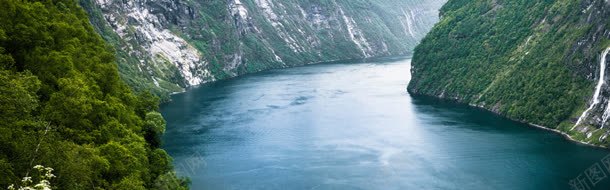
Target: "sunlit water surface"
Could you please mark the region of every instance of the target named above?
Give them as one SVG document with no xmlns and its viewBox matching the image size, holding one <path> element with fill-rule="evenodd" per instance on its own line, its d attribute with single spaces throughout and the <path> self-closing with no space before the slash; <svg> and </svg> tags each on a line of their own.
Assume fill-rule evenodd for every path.
<svg viewBox="0 0 610 190">
<path fill-rule="evenodd" d="M 167 122 L 167 131 L 164 137 L 164 147 L 174 159 L 174 164 L 180 175 L 190 177 L 193 189 L 471 189 L 570 189 L 569 181 L 582 173 L 581 179 L 588 180 L 584 172 L 597 163 L 609 175 L 601 161 L 609 152 L 604 150 L 582 146 L 565 140 L 559 135 L 511 121 L 481 110 L 428 98 L 410 96 L 405 90 L 409 80 L 410 58 L 385 58 L 373 60 L 322 64 L 264 72 L 195 88 L 172 97 L 173 101 L 161 107 Z M 589 182 L 590 189 L 610 189 L 610 179 L 604 179 L 594 186 Z"/>
</svg>

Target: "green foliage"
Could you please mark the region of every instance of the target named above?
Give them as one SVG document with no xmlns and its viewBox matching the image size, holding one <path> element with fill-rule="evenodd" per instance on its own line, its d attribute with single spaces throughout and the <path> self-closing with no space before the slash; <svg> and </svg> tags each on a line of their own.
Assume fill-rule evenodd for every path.
<svg viewBox="0 0 610 190">
<path fill-rule="evenodd" d="M 158 176 L 160 177 L 156 180 L 154 188 L 156 189 L 163 190 L 186 190 L 189 188 L 186 188 L 187 182 L 183 180 L 177 180 L 176 174 L 172 172 L 168 172 L 168 173 Z"/>
<path fill-rule="evenodd" d="M 581 9 L 583 1 L 567 0 L 552 1 L 544 0 L 525 0 L 503 1 L 481 0 L 474 1 L 450 0 L 441 10 L 442 19 L 415 50 L 413 61 L 413 79 L 409 85 L 409 92 L 449 98 L 467 103 L 480 105 L 514 119 L 543 125 L 554 128 L 581 109 L 592 89 L 592 82 L 587 79 L 586 73 L 595 73 L 594 68 L 587 64 L 597 64 L 601 41 L 585 41 L 589 39 L 604 39 L 600 34 L 592 30 L 593 26 L 608 27 L 603 16 L 589 16 L 600 12 L 594 11 L 586 12 Z M 579 42 L 586 42 L 590 46 L 579 46 Z"/>
<path fill-rule="evenodd" d="M 146 141 L 149 142 L 152 147 L 157 147 L 157 148 L 161 146 L 161 136 L 165 131 L 166 124 L 165 121 L 160 113 L 156 112 L 150 112 L 146 114 L 145 119 L 144 129 Z"/>
<path fill-rule="evenodd" d="M 159 137 L 164 131 L 165 122 L 158 112 L 158 99 L 149 93 L 134 94 L 119 76 L 113 52 L 93 30 L 85 13 L 73 0 L 28 1 L 0 0 L 4 10 L 0 12 L 0 176 L 0 188 L 21 181 L 17 176 L 22 176 L 31 171 L 32 163 L 38 163 L 54 168 L 57 176 L 53 182 L 53 188 L 62 189 L 141 189 L 168 186 L 186 189 L 186 182 L 173 175 L 166 175 L 172 172 L 171 159 L 163 150 L 159 149 L 160 142 Z M 146 138 L 149 134 L 156 138 Z M 161 184 L 166 181 L 172 184 Z"/>
<path fill-rule="evenodd" d="M 165 12 L 175 8 L 164 9 L 168 4 L 161 2 L 150 2 L 142 5 L 144 9 L 150 9 L 161 18 L 159 25 L 184 39 L 198 50 L 205 64 L 198 65 L 212 74 L 205 81 L 219 80 L 264 70 L 335 60 L 363 58 L 363 53 L 349 35 L 345 21 L 339 13 L 339 7 L 350 17 L 365 38 L 370 48 L 369 56 L 406 55 L 437 19 L 429 10 L 435 10 L 444 0 L 356 0 L 344 1 L 322 0 L 288 0 L 276 1 L 270 10 L 264 10 L 253 0 L 244 0 L 240 1 L 248 13 L 248 18 L 236 18 L 227 5 L 233 1 L 188 0 L 188 1 L 175 1 L 178 10 L 193 10 L 186 12 L 181 11 Z M 186 85 L 176 67 L 161 56 L 151 55 L 143 46 L 134 27 L 128 25 L 121 37 L 114 32 L 111 26 L 117 23 L 107 23 L 101 9 L 96 5 L 95 0 L 80 0 L 81 4 L 88 12 L 92 23 L 103 38 L 115 47 L 121 78 L 137 92 L 151 90 L 157 95 L 161 95 L 163 101 L 167 101 L 169 92 L 181 92 Z M 411 21 L 416 34 L 413 36 L 405 32 L 405 8 L 407 12 L 413 10 L 418 19 Z M 122 22 L 129 19 L 129 10 L 103 10 L 113 15 L 115 22 Z M 273 11 L 279 18 L 269 19 L 266 11 Z M 326 24 L 315 23 L 314 17 L 323 19 Z"/>
<path fill-rule="evenodd" d="M 31 176 L 26 176 L 21 180 L 21 184 L 15 185 L 16 184 L 11 184 L 8 188 L 8 190 L 49 190 L 52 188 L 51 184 L 51 180 L 56 177 L 52 172 L 53 172 L 53 168 L 47 167 L 45 167 L 41 165 L 37 165 L 32 168 L 35 169 L 38 174 L 39 175 Z M 36 181 L 38 183 L 33 183 Z"/>
</svg>

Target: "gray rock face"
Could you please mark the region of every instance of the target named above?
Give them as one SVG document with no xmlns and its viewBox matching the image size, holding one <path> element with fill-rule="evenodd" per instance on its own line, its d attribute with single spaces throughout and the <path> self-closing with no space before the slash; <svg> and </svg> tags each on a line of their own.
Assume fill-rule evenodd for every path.
<svg viewBox="0 0 610 190">
<path fill-rule="evenodd" d="M 576 63 L 581 66 L 570 68 L 576 71 L 579 75 L 584 76 L 589 80 L 594 81 L 592 94 L 587 101 L 586 107 L 579 117 L 573 119 L 574 124 L 570 129 L 569 133 L 582 134 L 583 141 L 587 143 L 598 144 L 607 144 L 610 133 L 609 127 L 610 123 L 610 77 L 608 76 L 610 60 L 610 44 L 602 43 L 610 38 L 610 27 L 607 23 L 607 19 L 600 18 L 607 18 L 610 13 L 610 2 L 599 0 L 584 0 L 579 4 L 583 14 L 580 19 L 580 23 L 585 23 L 592 26 L 590 30 L 583 35 L 577 42 L 571 46 L 570 50 L 566 56 L 568 60 L 578 57 L 578 53 L 582 53 L 581 63 Z M 603 49 L 599 52 L 600 44 Z"/>
<path fill-rule="evenodd" d="M 407 54 L 438 20 L 438 10 L 446 0 L 334 0 L 330 1 L 312 0 L 232 0 L 219 1 L 193 0 L 81 0 L 81 4 L 89 13 L 92 22 L 103 37 L 113 45 L 117 51 L 119 66 L 123 78 L 137 90 L 151 88 L 161 92 L 175 92 L 187 87 L 252 72 L 333 60 Z"/>
<path fill-rule="evenodd" d="M 610 47 L 607 47 L 599 56 L 599 71 L 597 77 L 597 81 L 593 95 L 590 101 L 589 106 L 578 118 L 573 126 L 570 130 L 585 134 L 587 139 L 591 138 L 592 135 L 597 132 L 603 132 L 597 140 L 601 142 L 605 141 L 610 134 L 608 127 L 608 121 L 610 118 L 610 99 L 608 98 L 610 95 L 610 86 L 608 80 L 608 62 L 610 55 Z"/>
</svg>

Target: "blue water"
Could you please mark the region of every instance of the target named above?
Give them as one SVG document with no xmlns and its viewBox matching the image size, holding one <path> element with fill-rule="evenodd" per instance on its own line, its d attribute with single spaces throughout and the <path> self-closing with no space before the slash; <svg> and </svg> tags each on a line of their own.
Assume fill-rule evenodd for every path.
<svg viewBox="0 0 610 190">
<path fill-rule="evenodd" d="M 470 189 L 571 189 L 569 182 L 581 174 L 581 182 L 586 182 L 588 189 L 610 189 L 610 179 L 598 179 L 594 186 L 585 173 L 589 168 L 598 166 L 609 177 L 610 172 L 601 161 L 610 151 L 583 146 L 566 140 L 559 135 L 505 119 L 488 112 L 466 106 L 424 97 L 412 97 L 405 91 L 409 80 L 410 58 L 384 58 L 373 60 L 320 64 L 294 68 L 268 71 L 195 88 L 172 97 L 173 101 L 161 107 L 168 124 L 163 146 L 174 159 L 174 164 L 180 175 L 190 177 L 193 189 Z"/>
</svg>

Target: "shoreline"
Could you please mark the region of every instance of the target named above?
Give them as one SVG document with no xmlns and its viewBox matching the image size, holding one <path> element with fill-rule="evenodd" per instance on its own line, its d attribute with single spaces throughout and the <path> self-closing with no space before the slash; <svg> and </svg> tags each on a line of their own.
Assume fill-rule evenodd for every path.
<svg viewBox="0 0 610 190">
<path fill-rule="evenodd" d="M 610 150 L 610 147 L 588 143 L 589 142 L 580 141 L 575 139 L 566 132 L 555 129 L 532 123 L 525 121 L 518 120 L 508 117 L 497 112 L 479 105 L 474 104 L 470 103 L 464 103 L 454 99 L 448 99 L 436 96 L 431 96 L 417 93 L 413 94 L 409 91 L 407 92 L 411 95 L 420 96 L 427 96 L 435 98 L 440 100 L 451 101 L 470 106 L 471 107 L 484 110 L 513 121 L 528 125 L 530 127 L 541 129 L 552 132 L 562 136 L 565 139 L 569 141 L 574 142 L 578 144 L 596 148 L 600 148 Z M 259 71 L 251 73 L 247 73 L 243 75 L 239 75 L 219 80 L 213 80 L 208 82 L 193 86 L 188 87 L 183 90 L 179 92 L 172 92 L 168 95 L 170 96 L 169 102 L 171 102 L 171 96 L 187 92 L 191 88 L 195 88 L 206 85 L 212 84 L 216 82 L 222 81 L 249 75 L 250 74 L 254 74 L 265 71 L 298 67 L 320 64 L 329 63 L 333 63 L 347 61 L 365 60 L 372 59 L 382 58 L 397 57 L 403 57 L 407 58 L 411 55 L 406 54 L 404 55 L 393 55 L 373 57 L 338 60 L 333 60 L 314 62 L 307 63 L 303 65 L 288 67 L 277 68 Z"/>
<path fill-rule="evenodd" d="M 467 106 L 475 109 L 479 109 L 484 111 L 489 112 L 506 119 L 526 125 L 530 127 L 541 129 L 552 132 L 556 134 L 561 135 L 564 139 L 577 144 L 587 146 L 594 148 L 598 148 L 608 150 L 610 150 L 610 147 L 601 145 L 592 144 L 587 142 L 581 141 L 575 139 L 566 132 L 536 124 L 526 121 L 519 120 L 512 118 L 506 116 L 493 110 L 483 107 L 483 106 L 471 103 L 467 103 L 463 102 L 458 99 L 450 99 L 437 96 L 423 94 L 412 91 L 408 89 L 407 92 L 413 97 L 418 97 L 416 96 L 433 98 L 442 101 L 446 101 L 455 103 Z"/>
<path fill-rule="evenodd" d="M 539 125 L 531 123 L 524 123 L 527 124 L 533 127 L 538 128 L 549 131 L 557 133 L 561 135 L 566 139 L 570 141 L 575 142 L 582 145 L 589 146 L 597 148 L 601 148 L 605 149 L 610 150 L 610 148 L 602 145 L 597 145 L 581 141 L 577 140 L 573 138 L 568 134 L 562 131 L 555 129 L 553 129 Z"/>
<path fill-rule="evenodd" d="M 528 126 L 556 133 L 557 134 L 563 136 L 563 138 L 569 141 L 574 142 L 578 144 L 596 148 L 601 148 L 606 150 L 610 150 L 610 147 L 605 146 L 601 145 L 592 144 L 587 142 L 581 141 L 575 139 L 567 133 L 566 132 L 555 129 L 550 128 L 540 125 L 532 123 L 526 121 L 522 121 L 507 117 L 501 114 L 489 109 L 485 108 L 485 107 L 473 104 L 464 104 L 466 105 L 493 113 L 504 118 L 517 122 L 528 125 Z M 438 98 L 440 97 L 437 97 L 433 96 L 433 97 Z M 441 99 L 445 100 L 446 99 L 440 98 Z"/>
<path fill-rule="evenodd" d="M 291 66 L 284 66 L 284 67 L 268 69 L 244 74 L 221 79 L 210 80 L 210 81 L 195 85 L 186 87 L 181 91 L 173 92 L 169 92 L 169 100 L 166 102 L 171 102 L 171 96 L 181 94 L 189 91 L 189 89 L 211 84 L 218 82 L 232 79 L 240 77 L 258 73 L 266 71 L 270 71 L 279 69 L 283 69 L 300 67 L 319 64 L 333 63 L 348 62 L 354 62 L 375 59 L 386 58 L 401 57 L 405 59 L 408 59 L 412 57 L 412 52 L 409 53 L 393 55 L 376 56 L 370 57 L 355 58 L 347 59 L 336 59 L 320 61 L 306 63 L 301 65 Z"/>
</svg>

